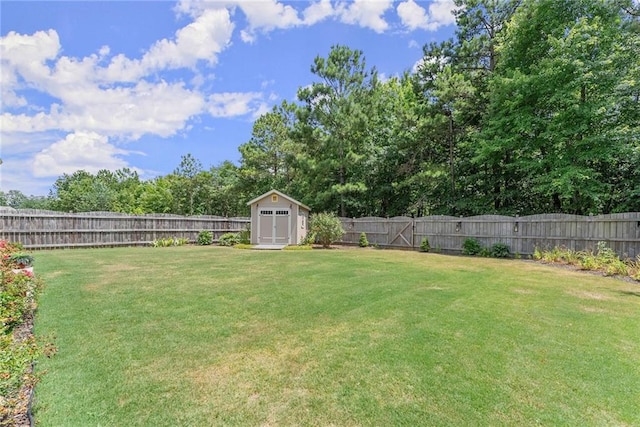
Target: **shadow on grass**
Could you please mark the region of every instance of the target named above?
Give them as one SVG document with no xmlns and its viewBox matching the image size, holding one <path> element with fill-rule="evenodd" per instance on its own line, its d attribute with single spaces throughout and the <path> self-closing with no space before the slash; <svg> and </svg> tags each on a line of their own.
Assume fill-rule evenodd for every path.
<svg viewBox="0 0 640 427">
<path fill-rule="evenodd" d="M 619 293 L 623 295 L 630 296 L 640 297 L 640 291 L 619 291 Z"/>
</svg>

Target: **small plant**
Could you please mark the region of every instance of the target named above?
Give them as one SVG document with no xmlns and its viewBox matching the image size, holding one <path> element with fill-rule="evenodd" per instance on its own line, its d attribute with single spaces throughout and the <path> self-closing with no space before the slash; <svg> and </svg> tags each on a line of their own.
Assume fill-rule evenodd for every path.
<svg viewBox="0 0 640 427">
<path fill-rule="evenodd" d="M 540 250 L 536 248 L 533 255 L 534 259 L 544 262 L 574 265 L 583 270 L 595 271 L 599 271 L 607 275 L 615 275 L 628 276 L 635 280 L 640 280 L 640 256 L 637 261 L 622 260 L 618 257 L 614 250 L 608 247 L 606 242 L 598 242 L 596 252 L 590 251 L 576 251 L 571 249 L 556 247 L 550 250 Z"/>
<path fill-rule="evenodd" d="M 163 238 L 157 239 L 151 242 L 152 247 L 162 247 L 181 246 L 189 243 L 189 239 L 186 238 L 170 237 L 168 238 Z"/>
<path fill-rule="evenodd" d="M 504 243 L 496 243 L 491 246 L 490 256 L 494 258 L 510 258 L 511 255 L 510 250 L 508 245 Z"/>
<path fill-rule="evenodd" d="M 345 233 L 342 227 L 342 224 L 339 218 L 333 213 L 319 213 L 311 216 L 311 226 L 310 228 L 311 232 L 315 234 L 318 241 L 324 248 L 328 248 L 331 244 L 340 240 Z"/>
<path fill-rule="evenodd" d="M 635 261 L 633 260 L 628 260 L 629 268 L 629 274 L 631 278 L 635 280 L 640 281 L 640 255 L 638 255 Z"/>
<path fill-rule="evenodd" d="M 369 243 L 367 239 L 366 233 L 362 232 L 359 239 L 359 247 L 368 247 L 369 245 Z"/>
<path fill-rule="evenodd" d="M 10 261 L 12 262 L 20 268 L 24 268 L 32 266 L 34 259 L 34 257 L 28 254 L 22 253 L 15 253 L 10 256 Z"/>
<path fill-rule="evenodd" d="M 241 244 L 250 245 L 250 230 L 248 227 L 243 230 L 239 232 L 239 243 Z"/>
<path fill-rule="evenodd" d="M 207 230 L 203 230 L 198 234 L 197 241 L 198 245 L 211 245 L 213 242 L 213 234 L 211 231 Z"/>
<path fill-rule="evenodd" d="M 219 242 L 218 242 L 220 246 L 233 246 L 240 243 L 240 234 L 238 233 L 225 233 L 220 237 Z"/>
<path fill-rule="evenodd" d="M 475 239 L 471 238 L 467 238 L 463 243 L 462 252 L 463 255 L 481 255 L 482 247 L 480 243 Z"/>
<path fill-rule="evenodd" d="M 428 238 L 426 238 L 426 237 L 422 239 L 420 246 L 420 250 L 423 252 L 429 252 L 431 249 Z"/>
<path fill-rule="evenodd" d="M 536 246 L 534 249 L 534 251 L 532 257 L 533 259 L 538 261 L 542 259 L 543 255 L 543 252 Z"/>
</svg>

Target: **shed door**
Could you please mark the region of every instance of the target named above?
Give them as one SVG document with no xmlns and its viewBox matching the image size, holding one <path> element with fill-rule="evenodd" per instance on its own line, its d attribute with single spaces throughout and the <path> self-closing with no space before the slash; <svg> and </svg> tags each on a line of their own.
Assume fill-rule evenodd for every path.
<svg viewBox="0 0 640 427">
<path fill-rule="evenodd" d="M 289 209 L 261 209 L 259 213 L 258 226 L 258 243 L 267 244 L 289 244 L 291 235 L 291 217 Z"/>
<path fill-rule="evenodd" d="M 273 239 L 273 218 L 274 210 L 260 210 L 259 218 L 258 223 L 258 243 L 272 243 Z"/>
<path fill-rule="evenodd" d="M 274 243 L 279 244 L 290 244 L 290 215 L 289 210 L 276 210 L 274 218 L 274 234 L 275 238 Z"/>
</svg>

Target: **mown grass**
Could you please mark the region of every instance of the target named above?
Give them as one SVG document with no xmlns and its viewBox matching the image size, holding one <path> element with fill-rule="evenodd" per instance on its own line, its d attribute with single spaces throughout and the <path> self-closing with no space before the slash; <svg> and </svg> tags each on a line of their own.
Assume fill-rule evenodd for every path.
<svg viewBox="0 0 640 427">
<path fill-rule="evenodd" d="M 376 250 L 246 251 L 216 247 L 174 247 L 170 248 L 128 248 L 38 252 L 38 269 L 47 283 L 36 324 L 38 334 L 55 334 L 58 355 L 40 362 L 37 369 L 49 371 L 37 387 L 35 413 L 39 426 L 334 425 L 640 425 L 640 289 L 637 284 L 521 261 L 465 258 L 420 253 Z"/>
</svg>

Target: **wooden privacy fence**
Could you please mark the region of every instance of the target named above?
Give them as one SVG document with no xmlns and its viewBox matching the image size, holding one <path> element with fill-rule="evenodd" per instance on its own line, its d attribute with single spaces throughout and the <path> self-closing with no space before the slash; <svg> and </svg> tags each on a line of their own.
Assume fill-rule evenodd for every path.
<svg viewBox="0 0 640 427">
<path fill-rule="evenodd" d="M 536 247 L 543 249 L 550 249 L 557 246 L 578 250 L 595 250 L 598 242 L 603 241 L 620 256 L 634 258 L 640 255 L 640 212 L 592 216 L 582 216 L 562 214 L 548 214 L 519 217 L 488 215 L 470 217 L 432 216 L 417 218 L 400 217 L 388 218 L 379 218 L 373 217 L 353 219 L 340 218 L 346 233 L 343 239 L 344 243 L 357 244 L 362 232 L 366 233 L 369 243 L 382 247 L 419 249 L 422 239 L 427 238 L 431 248 L 453 253 L 461 253 L 463 242 L 468 238 L 474 238 L 487 248 L 496 243 L 504 243 L 508 245 L 511 252 L 526 255 L 532 254 Z"/>
<path fill-rule="evenodd" d="M 487 248 L 498 242 L 507 244 L 512 253 L 532 254 L 535 248 L 548 249 L 558 246 L 579 250 L 594 250 L 599 241 L 603 241 L 621 256 L 634 258 L 640 255 L 640 212 L 593 216 L 580 216 L 561 214 L 549 214 L 520 217 L 489 215 L 470 217 L 434 216 L 418 218 L 399 217 L 391 218 L 340 218 L 346 233 L 342 241 L 347 244 L 357 244 L 362 232 L 366 233 L 369 243 L 391 248 L 419 249 L 422 239 L 428 238 L 431 248 L 451 253 L 460 253 L 465 239 L 474 238 Z M 0 214 L 0 239 L 21 242 L 27 249 L 43 249 L 50 248 L 146 245 L 156 239 L 174 237 L 185 238 L 195 242 L 200 231 L 208 230 L 213 232 L 215 242 L 225 233 L 243 231 L 250 222 L 250 218 L 229 218 L 214 216 L 183 216 L 164 214 L 130 215 L 107 212 L 75 213 L 29 210 L 1 209 Z"/>
<path fill-rule="evenodd" d="M 245 230 L 250 220 L 246 218 L 228 218 L 213 216 L 183 216 L 163 214 L 132 215 L 107 212 L 75 213 L 66 213 L 36 210 L 5 209 L 0 210 L 0 239 L 22 243 L 26 249 L 34 249 L 112 246 L 127 246 L 146 245 L 156 239 L 173 237 L 184 238 L 195 241 L 200 231 L 207 230 L 212 231 L 216 242 L 223 233 Z"/>
</svg>

